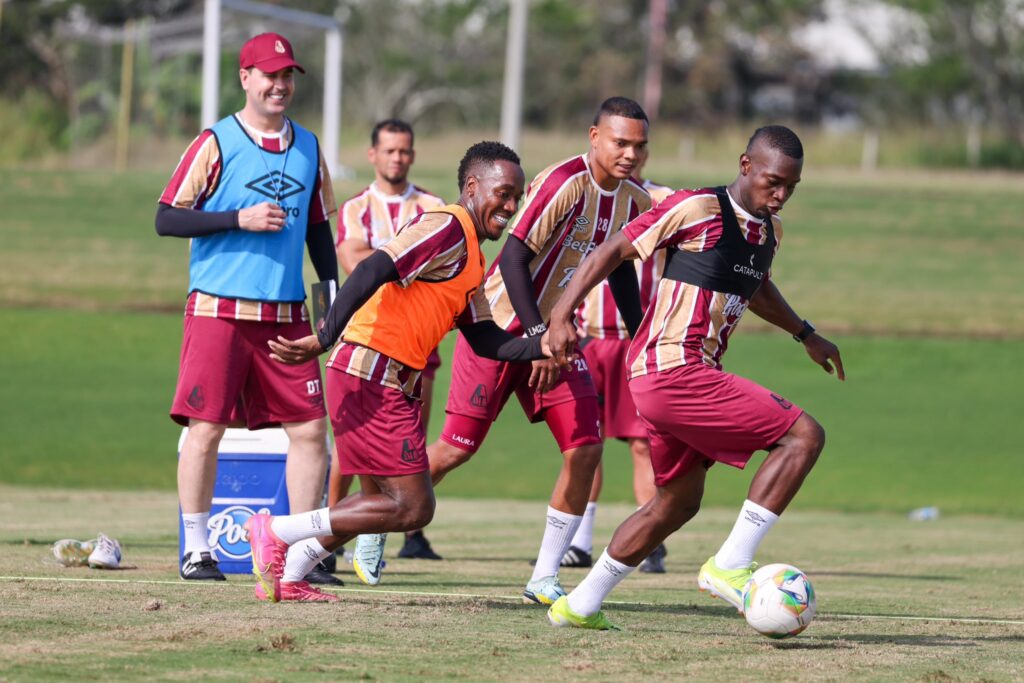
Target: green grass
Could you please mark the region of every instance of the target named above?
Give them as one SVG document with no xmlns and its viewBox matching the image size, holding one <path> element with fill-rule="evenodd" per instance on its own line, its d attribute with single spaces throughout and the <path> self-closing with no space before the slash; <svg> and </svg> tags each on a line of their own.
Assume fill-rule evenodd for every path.
<svg viewBox="0 0 1024 683">
<path fill-rule="evenodd" d="M 540 608 L 521 604 L 517 596 L 529 574 L 543 520 L 543 505 L 499 500 L 440 502 L 431 537 L 446 562 L 396 560 L 392 546 L 381 586 L 368 590 L 343 566 L 342 602 L 333 605 L 265 604 L 253 600 L 251 576 L 230 576 L 228 583 L 197 585 L 177 580 L 174 495 L 0 487 L 0 681 L 95 680 L 366 680 L 411 681 L 450 679 L 473 681 L 627 680 L 1002 681 L 1019 680 L 1024 639 L 1024 546 L 1006 541 L 1024 534 L 1022 520 L 947 515 L 932 523 L 915 523 L 891 514 L 791 512 L 784 516 L 760 549 L 759 560 L 792 562 L 810 574 L 818 596 L 818 617 L 799 638 L 778 642 L 756 635 L 732 609 L 694 589 L 696 570 L 729 531 L 736 509 L 705 511 L 668 540 L 667 575 L 630 575 L 613 594 L 605 610 L 623 633 L 600 633 L 553 629 Z M 126 570 L 114 572 L 59 567 L 50 558 L 48 544 L 61 537 L 87 538 L 101 530 L 122 540 Z M 595 540 L 600 548 L 632 507 L 605 505 L 599 510 Z M 570 588 L 583 579 L 583 570 L 563 570 L 563 581 Z"/>
<path fill-rule="evenodd" d="M 1024 479 L 1017 384 L 1024 343 L 1014 341 L 899 339 L 849 336 L 839 338 L 849 378 L 844 384 L 825 374 L 784 334 L 738 332 L 726 367 L 779 391 L 814 415 L 828 430 L 827 450 L 795 503 L 796 508 L 904 511 L 917 506 L 937 505 L 944 510 L 1024 516 L 1024 502 L 1017 490 Z M 93 488 L 173 489 L 178 428 L 166 417 L 175 383 L 181 331 L 180 315 L 131 313 L 0 309 L 0 325 L 17 332 L 0 338 L 0 372 L 6 380 L 0 388 L 1 482 Z M 441 496 L 544 499 L 548 494 L 562 460 L 545 425 L 529 425 L 515 401 L 510 402 L 475 459 L 449 476 L 439 490 Z M 621 442 L 608 442 L 604 499 L 625 502 L 631 498 L 629 456 Z M 711 473 L 707 493 L 708 505 L 733 505 L 742 498 L 752 472 L 717 466 Z M 446 360 L 437 380 L 431 437 L 439 433 L 447 391 L 453 336 L 449 336 L 443 349 Z"/>
</svg>

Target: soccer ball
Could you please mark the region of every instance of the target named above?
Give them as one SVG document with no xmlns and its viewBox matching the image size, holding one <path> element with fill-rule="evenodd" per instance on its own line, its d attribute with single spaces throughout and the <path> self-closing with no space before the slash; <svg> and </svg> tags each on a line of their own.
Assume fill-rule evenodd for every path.
<svg viewBox="0 0 1024 683">
<path fill-rule="evenodd" d="M 755 571 L 744 593 L 744 615 L 749 625 L 758 632 L 770 638 L 785 638 L 799 634 L 809 625 L 816 613 L 816 597 L 810 581 L 802 571 L 791 565 L 777 563 L 764 566 Z"/>
</svg>

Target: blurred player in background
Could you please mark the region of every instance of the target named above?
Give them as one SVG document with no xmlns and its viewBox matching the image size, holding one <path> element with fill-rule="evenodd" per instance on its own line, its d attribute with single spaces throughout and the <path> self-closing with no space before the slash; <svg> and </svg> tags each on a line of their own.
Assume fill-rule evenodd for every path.
<svg viewBox="0 0 1024 683">
<path fill-rule="evenodd" d="M 178 492 L 186 541 L 179 574 L 186 580 L 225 580 L 207 541 L 220 441 L 227 426 L 242 416 L 250 430 L 281 425 L 289 437 L 286 471 L 289 504 L 294 511 L 310 510 L 321 503 L 327 463 L 325 413 L 319 365 L 314 360 L 296 367 L 274 363 L 266 352 L 266 341 L 280 336 L 304 336 L 310 329 L 302 272 L 304 247 L 322 281 L 338 277 L 329 216 L 336 211 L 330 178 L 315 136 L 284 116 L 295 92 L 294 71 L 304 72 L 294 58 L 290 42 L 276 33 L 264 33 L 249 40 L 241 49 L 239 78 L 247 100 L 243 109 L 202 132 L 187 149 L 161 197 L 155 221 L 158 234 L 190 239 L 190 276 L 179 375 L 170 416 L 188 429 L 178 464 Z M 338 579 L 312 569 L 316 579 L 338 583 Z"/>
<path fill-rule="evenodd" d="M 532 181 L 523 207 L 514 220 L 497 264 L 493 265 L 483 286 L 488 308 L 474 311 L 481 319 L 490 318 L 513 335 L 542 336 L 549 314 L 575 270 L 594 249 L 651 206 L 649 196 L 632 177 L 647 143 L 648 123 L 643 109 L 633 100 L 616 96 L 602 103 L 589 130 L 590 151 L 549 166 Z M 530 422 L 546 421 L 563 456 L 562 466 L 547 509 L 545 530 L 534 568 L 522 597 L 530 603 L 549 604 L 565 593 L 557 577 L 560 562 L 582 520 L 602 450 L 597 397 L 586 363 L 582 358 L 562 369 L 549 360 L 534 361 L 532 365 L 492 361 L 478 357 L 461 336 L 456 344 L 446 422 L 440 439 L 429 448 L 431 471 L 435 484 L 453 469 L 468 461 L 483 443 L 485 436 L 508 399 L 516 394 Z M 628 324 L 635 331 L 641 317 L 639 293 L 634 268 L 629 263 L 609 278 Z"/>
<path fill-rule="evenodd" d="M 756 450 L 770 451 L 754 476 L 734 528 L 722 546 L 699 570 L 698 585 L 742 611 L 742 593 L 756 566 L 753 558 L 760 543 L 794 497 L 822 451 L 825 436 L 822 427 L 796 405 L 749 380 L 724 372 L 721 364 L 730 336 L 746 309 L 793 335 L 813 361 L 842 380 L 845 376 L 838 349 L 795 313 L 770 278 L 772 261 L 783 235 L 778 215 L 800 181 L 804 155 L 800 139 L 786 126 L 766 126 L 755 131 L 739 161 L 739 174 L 728 187 L 677 191 L 599 248 L 577 273 L 551 315 L 550 344 L 558 362 L 571 362 L 577 338 L 571 315 L 585 294 L 626 259 L 648 260 L 665 250 L 666 262 L 656 295 L 629 350 L 630 391 L 649 434 L 656 495 L 618 527 L 608 547 L 583 582 L 549 609 L 549 619 L 554 625 L 596 629 L 615 628 L 599 610 L 603 601 L 666 537 L 698 513 L 708 468 L 716 461 L 743 468 Z"/>
<path fill-rule="evenodd" d="M 610 287 L 606 281 L 589 293 L 577 313 L 576 321 L 581 340 L 579 344 L 595 384 L 601 408 L 602 437 L 625 440 L 629 446 L 633 469 L 633 490 L 637 505 L 641 506 L 654 496 L 655 488 L 646 430 L 638 415 L 628 388 L 628 374 L 625 361 L 630 341 L 629 331 L 615 305 Z M 593 533 L 599 495 L 603 484 L 603 466 L 598 466 L 588 503 L 581 523 L 560 565 L 564 567 L 592 567 Z M 635 262 L 643 311 L 653 298 L 665 261 L 663 252 L 651 260 Z M 649 155 L 649 148 L 645 147 L 640 154 L 635 177 L 648 192 L 655 206 L 673 191 L 669 188 L 643 179 L 642 172 Z M 646 573 L 665 573 L 664 559 L 667 554 L 664 544 L 660 544 L 640 566 L 639 571 Z"/>
<path fill-rule="evenodd" d="M 350 275 L 356 266 L 380 247 L 389 242 L 402 226 L 427 211 L 439 209 L 446 204 L 442 199 L 409 181 L 408 174 L 415 160 L 414 133 L 409 123 L 396 119 L 379 121 L 373 128 L 367 157 L 374 169 L 375 179 L 369 186 L 343 204 L 339 213 L 336 249 L 338 261 L 346 275 Z M 441 360 L 436 348 L 431 353 L 422 374 L 422 407 L 424 429 L 429 427 L 434 377 Z M 398 557 L 440 560 L 421 530 L 406 533 L 406 540 Z M 328 506 L 335 504 L 348 494 L 353 476 L 341 474 L 335 452 L 329 480 Z"/>
<path fill-rule="evenodd" d="M 432 519 L 435 505 L 420 404 L 421 375 L 430 353 L 454 324 L 484 357 L 526 361 L 542 357 L 542 338 L 523 339 L 503 331 L 490 320 L 478 321 L 466 311 L 472 299 L 478 307 L 487 307 L 479 289 L 486 269 L 479 241 L 499 238 L 517 208 L 526 182 L 516 154 L 501 143 L 481 142 L 468 149 L 458 169 L 459 202 L 415 217 L 389 242 L 359 264 L 340 290 L 321 330 L 315 335 L 296 340 L 281 338 L 269 344 L 275 358 L 285 363 L 305 363 L 340 340 L 327 363 L 327 392 L 330 414 L 344 471 L 359 475 L 362 490 L 329 507 L 307 513 L 274 517 L 257 513 L 247 523 L 253 550 L 254 572 L 260 580 L 256 592 L 258 599 L 334 602 L 338 599 L 301 582 L 304 571 L 357 534 L 380 534 L 421 528 Z M 372 584 L 379 580 L 379 557 L 368 565 L 357 551 L 352 564 L 364 582 Z"/>
</svg>

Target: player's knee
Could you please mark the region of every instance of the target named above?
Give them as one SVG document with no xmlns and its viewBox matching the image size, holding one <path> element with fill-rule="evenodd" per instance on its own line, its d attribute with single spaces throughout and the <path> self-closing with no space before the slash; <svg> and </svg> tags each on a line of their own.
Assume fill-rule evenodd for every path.
<svg viewBox="0 0 1024 683">
<path fill-rule="evenodd" d="M 816 461 L 823 449 L 825 444 L 825 431 L 821 425 L 812 417 L 805 413 L 798 422 L 799 428 L 799 432 L 798 436 L 802 451 L 812 464 Z"/>
<path fill-rule="evenodd" d="M 646 439 L 630 439 L 630 451 L 634 461 L 646 462 L 650 463 L 651 454 L 649 441 Z"/>
<path fill-rule="evenodd" d="M 475 452 L 462 449 L 455 446 L 442 439 L 440 439 L 428 448 L 428 457 L 432 471 L 436 471 L 447 472 L 458 467 L 467 462 L 471 459 Z"/>
<path fill-rule="evenodd" d="M 566 451 L 564 455 L 570 466 L 575 470 L 595 472 L 600 464 L 602 455 L 603 449 L 601 444 L 589 444 Z"/>
<path fill-rule="evenodd" d="M 198 453 L 211 453 L 216 454 L 217 449 L 225 431 L 226 426 L 215 423 L 194 420 L 190 423 L 186 439 L 186 443 L 190 446 L 189 450 Z"/>
<path fill-rule="evenodd" d="M 399 531 L 409 531 L 419 529 L 426 526 L 432 521 L 436 505 L 435 500 L 433 496 L 427 496 L 407 502 L 403 507 L 398 520 Z"/>
</svg>

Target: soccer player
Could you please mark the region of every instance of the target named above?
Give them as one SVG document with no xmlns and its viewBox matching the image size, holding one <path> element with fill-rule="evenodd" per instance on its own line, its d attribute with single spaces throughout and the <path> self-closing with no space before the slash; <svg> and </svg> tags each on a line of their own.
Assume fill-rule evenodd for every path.
<svg viewBox="0 0 1024 683">
<path fill-rule="evenodd" d="M 646 429 L 636 412 L 628 387 L 628 376 L 625 361 L 630 341 L 629 332 L 614 303 L 610 287 L 606 281 L 589 293 L 577 312 L 577 328 L 581 338 L 580 347 L 595 384 L 600 403 L 602 436 L 627 441 L 633 466 L 633 490 L 637 505 L 641 506 L 654 496 L 655 488 Z M 561 561 L 563 567 L 592 567 L 593 530 L 603 478 L 603 466 L 598 466 L 589 500 L 582 521 Z M 664 264 L 663 253 L 652 259 L 635 262 L 644 311 L 652 299 Z M 672 192 L 670 188 L 642 179 L 642 172 L 649 155 L 649 149 L 645 147 L 641 153 L 634 176 L 648 192 L 655 206 Z M 667 554 L 664 544 L 659 544 L 640 566 L 639 571 L 646 573 L 665 573 L 664 559 Z"/>
<path fill-rule="evenodd" d="M 347 275 L 351 274 L 355 266 L 393 238 L 399 228 L 426 211 L 439 209 L 446 204 L 441 198 L 410 182 L 407 176 L 415 160 L 414 133 L 409 123 L 396 119 L 387 119 L 377 123 L 371 131 L 371 143 L 367 157 L 374 169 L 375 177 L 369 186 L 342 204 L 339 214 L 336 248 L 339 263 Z M 406 533 L 405 543 L 399 552 L 398 557 L 438 560 L 442 559 L 432 548 L 421 530 Z M 434 377 L 442 359 L 435 348 L 431 353 L 422 374 L 422 407 L 424 428 L 428 429 Z M 347 495 L 352 477 L 341 473 L 340 467 L 331 467 L 329 482 L 328 505 L 332 505 Z"/>
<path fill-rule="evenodd" d="M 459 202 L 421 215 L 402 228 L 394 238 L 358 265 L 340 290 L 322 329 L 316 334 L 295 341 L 283 338 L 270 342 L 272 357 L 284 363 L 306 363 L 341 338 L 327 362 L 327 391 L 329 410 L 344 471 L 359 475 L 362 490 L 325 509 L 289 516 L 256 515 L 247 521 L 259 599 L 335 601 L 337 597 L 301 586 L 303 572 L 353 536 L 423 528 L 432 519 L 435 503 L 426 452 L 422 413 L 418 399 L 428 355 L 455 323 L 478 354 L 491 358 L 524 361 L 542 357 L 542 338 L 514 338 L 489 320 L 480 322 L 465 314 L 471 298 L 479 308 L 487 305 L 478 289 L 486 272 L 478 241 L 498 238 L 514 214 L 524 190 L 525 178 L 516 153 L 500 143 L 484 142 L 469 148 L 459 167 Z M 355 557 L 356 572 L 363 571 Z"/>
<path fill-rule="evenodd" d="M 845 380 L 839 350 L 792 310 L 769 275 L 783 233 L 778 215 L 800 181 L 804 154 L 800 139 L 786 126 L 766 126 L 755 131 L 739 161 L 739 174 L 728 187 L 677 191 L 599 248 L 577 273 L 551 314 L 550 345 L 558 362 L 570 362 L 577 337 L 571 314 L 584 295 L 626 259 L 648 260 L 664 250 L 667 262 L 655 297 L 629 350 L 630 391 L 649 433 L 656 496 L 619 526 L 607 548 L 583 582 L 549 609 L 549 619 L 555 625 L 599 629 L 615 628 L 599 609 L 604 599 L 659 543 L 698 512 L 707 470 L 716 461 L 743 468 L 755 450 L 769 450 L 769 455 L 756 473 L 733 529 L 721 548 L 700 568 L 698 586 L 742 610 L 742 592 L 754 569 L 753 557 L 761 541 L 791 501 L 823 449 L 825 433 L 817 421 L 786 399 L 744 378 L 724 372 L 721 363 L 731 334 L 747 309 L 793 335 L 814 362 Z"/>
<path fill-rule="evenodd" d="M 190 276 L 179 374 L 170 417 L 189 428 L 178 464 L 178 490 L 185 536 L 185 549 L 179 570 L 183 580 L 225 580 L 209 547 L 207 524 L 211 510 L 219 444 L 226 427 L 243 415 L 250 430 L 281 425 L 290 439 L 285 471 L 291 509 L 309 510 L 320 504 L 327 462 L 325 413 L 319 366 L 314 360 L 294 367 L 273 363 L 264 351 L 267 339 L 306 335 L 310 329 L 302 272 L 305 247 L 319 278 L 326 280 L 338 277 L 329 216 L 336 211 L 329 174 L 314 135 L 284 116 L 295 91 L 294 70 L 302 71 L 287 40 L 277 33 L 263 33 L 248 40 L 241 49 L 239 76 L 246 106 L 201 133 L 186 150 L 161 197 L 155 220 L 157 234 L 190 239 Z"/>
<path fill-rule="evenodd" d="M 648 121 L 641 107 L 633 100 L 615 96 L 602 103 L 589 130 L 590 151 L 549 166 L 532 181 L 522 209 L 514 219 L 497 266 L 491 268 L 483 289 L 490 308 L 475 311 L 479 319 L 490 318 L 510 333 L 531 338 L 544 334 L 548 316 L 575 270 L 591 252 L 650 206 L 649 196 L 632 177 L 647 142 Z M 527 364 L 489 361 L 476 355 L 462 336 L 456 343 L 446 421 L 441 437 L 429 449 L 431 471 L 435 484 L 454 468 L 469 460 L 482 444 L 490 427 L 509 397 L 516 394 L 530 422 L 546 421 L 563 455 L 562 467 L 547 508 L 545 531 L 531 577 L 523 593 L 525 601 L 548 605 L 565 593 L 557 577 L 560 562 L 582 520 L 602 450 L 597 397 L 586 363 L 582 358 L 561 370 L 550 359 Z M 610 277 L 628 325 L 635 330 L 641 316 L 638 287 L 634 269 L 629 263 Z"/>
</svg>

